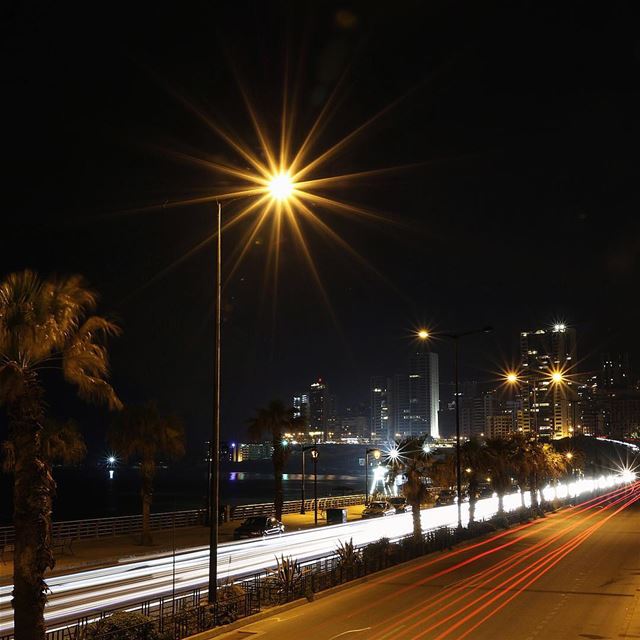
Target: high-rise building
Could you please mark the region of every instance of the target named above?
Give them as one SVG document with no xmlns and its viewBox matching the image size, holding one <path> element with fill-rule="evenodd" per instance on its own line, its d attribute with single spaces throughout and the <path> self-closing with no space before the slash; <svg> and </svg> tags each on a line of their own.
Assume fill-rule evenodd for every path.
<svg viewBox="0 0 640 640">
<path fill-rule="evenodd" d="M 526 386 L 523 390 L 523 432 L 537 431 L 540 437 L 549 439 L 567 437 L 573 432 L 573 413 L 571 403 L 576 397 L 576 387 L 568 380 L 560 384 L 551 384 L 549 377 L 555 371 L 575 373 L 574 369 L 576 362 L 576 333 L 574 329 L 562 324 L 556 324 L 549 328 L 521 332 L 520 341 L 522 376 L 526 381 Z"/>
<path fill-rule="evenodd" d="M 337 439 L 343 442 L 356 443 L 362 443 L 369 442 L 371 438 L 370 420 L 367 414 L 366 406 L 362 402 L 354 406 L 349 406 L 345 407 L 340 420 L 340 435 Z"/>
<path fill-rule="evenodd" d="M 377 442 L 384 442 L 393 440 L 392 418 L 391 407 L 392 383 L 391 379 L 383 376 L 373 376 L 370 381 L 370 431 L 369 438 Z"/>
<path fill-rule="evenodd" d="M 438 355 L 425 349 L 421 349 L 411 355 L 407 374 L 397 374 L 394 379 L 393 399 L 392 403 L 394 420 L 393 428 L 397 438 L 416 437 L 427 435 L 435 438 L 439 438 L 438 420 L 439 398 L 439 380 Z"/>
<path fill-rule="evenodd" d="M 309 394 L 309 433 L 321 440 L 325 440 L 327 435 L 327 431 L 330 408 L 329 395 L 329 391 L 327 386 L 322 379 L 318 379 L 318 381 L 311 384 Z"/>
<path fill-rule="evenodd" d="M 627 354 L 620 354 L 613 357 L 607 354 L 604 359 L 597 385 L 601 388 L 628 389 L 632 387 L 633 383 L 629 355 Z"/>
<path fill-rule="evenodd" d="M 309 412 L 309 394 L 301 394 L 293 397 L 294 418 L 300 419 L 306 431 L 308 428 L 310 419 Z"/>
</svg>

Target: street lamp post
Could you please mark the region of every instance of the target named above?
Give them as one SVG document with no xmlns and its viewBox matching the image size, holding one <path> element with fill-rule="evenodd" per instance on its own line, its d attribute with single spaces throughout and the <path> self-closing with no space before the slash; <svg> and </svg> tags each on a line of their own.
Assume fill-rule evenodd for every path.
<svg viewBox="0 0 640 640">
<path fill-rule="evenodd" d="M 220 423 L 220 382 L 221 360 L 221 274 L 222 252 L 221 227 L 221 206 L 218 202 L 217 209 L 216 275 L 215 333 L 214 391 L 212 435 L 210 449 L 209 472 L 210 479 L 209 496 L 209 527 L 210 531 L 209 548 L 209 572 L 208 599 L 211 604 L 217 601 L 217 557 L 219 518 L 219 445 Z"/>
<path fill-rule="evenodd" d="M 302 458 L 301 461 L 301 474 L 302 478 L 301 485 L 301 503 L 300 514 L 303 515 L 306 513 L 305 506 L 305 478 L 306 480 L 305 471 L 305 454 L 306 452 L 315 448 L 315 445 L 308 446 L 302 446 L 301 449 Z"/>
<path fill-rule="evenodd" d="M 213 420 L 208 473 L 209 477 L 209 488 L 208 511 L 210 532 L 209 541 L 209 574 L 208 597 L 210 604 L 217 601 L 217 556 L 219 519 L 219 453 L 221 382 L 220 376 L 221 370 L 221 309 L 222 287 L 222 208 L 219 201 L 217 207 L 216 269 L 215 306 L 215 346 Z M 270 195 L 273 200 L 283 203 L 289 199 L 293 190 L 293 184 L 288 174 L 283 171 L 273 176 L 264 188 Z"/>
<path fill-rule="evenodd" d="M 455 402 L 456 426 L 456 478 L 457 502 L 458 528 L 462 528 L 462 500 L 461 477 L 460 421 L 459 392 L 459 340 L 464 337 L 477 334 L 485 333 L 489 333 L 493 331 L 493 327 L 487 326 L 482 328 L 462 332 L 452 333 L 439 333 L 438 336 L 451 340 L 454 344 L 454 380 Z M 424 340 L 428 339 L 432 336 L 426 330 L 422 330 L 417 333 L 419 339 Z"/>
<path fill-rule="evenodd" d="M 311 449 L 311 454 L 313 459 L 314 475 L 314 522 L 316 526 L 318 522 L 318 508 L 317 485 L 317 463 L 319 452 L 315 444 Z"/>
<path fill-rule="evenodd" d="M 369 454 L 373 454 L 375 460 L 379 460 L 381 456 L 381 451 L 377 448 L 367 448 L 365 454 L 365 505 L 368 505 L 370 492 L 369 494 L 368 476 L 369 458 Z"/>
</svg>

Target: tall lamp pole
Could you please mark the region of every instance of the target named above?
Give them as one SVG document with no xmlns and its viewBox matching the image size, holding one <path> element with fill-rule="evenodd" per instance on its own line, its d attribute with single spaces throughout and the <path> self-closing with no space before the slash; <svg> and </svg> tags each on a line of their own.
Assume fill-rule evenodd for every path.
<svg viewBox="0 0 640 640">
<path fill-rule="evenodd" d="M 306 478 L 305 471 L 305 454 L 306 452 L 315 448 L 315 445 L 308 446 L 302 446 L 301 449 L 302 458 L 301 463 L 301 474 L 302 478 L 301 487 L 301 503 L 300 514 L 303 515 L 306 513 L 305 506 L 305 482 Z"/>
<path fill-rule="evenodd" d="M 314 477 L 314 522 L 316 526 L 318 522 L 318 508 L 317 485 L 317 461 L 319 456 L 319 452 L 315 444 L 311 449 L 311 454 L 313 459 Z"/>
<path fill-rule="evenodd" d="M 208 599 L 209 603 L 217 602 L 217 559 L 219 516 L 219 445 L 220 423 L 220 382 L 221 360 L 221 296 L 222 282 L 221 275 L 222 253 L 221 224 L 221 206 L 218 201 L 217 208 L 216 284 L 215 327 L 214 397 L 213 406 L 213 420 L 210 452 L 209 523 L 210 527 L 209 548 L 209 570 Z"/>
<path fill-rule="evenodd" d="M 365 505 L 369 504 L 369 494 L 368 476 L 369 458 L 369 454 L 373 454 L 374 459 L 378 460 L 381 456 L 381 451 L 377 448 L 367 448 L 365 454 Z"/>
<path fill-rule="evenodd" d="M 477 334 L 486 333 L 490 333 L 494 330 L 490 325 L 482 328 L 462 332 L 450 333 L 439 333 L 438 336 L 451 340 L 454 344 L 454 377 L 455 399 L 456 427 L 456 479 L 458 528 L 462 528 L 462 504 L 461 471 L 461 453 L 460 416 L 459 371 L 459 340 L 464 337 Z M 417 335 L 422 341 L 427 339 L 432 336 L 425 330 L 420 330 Z"/>
</svg>

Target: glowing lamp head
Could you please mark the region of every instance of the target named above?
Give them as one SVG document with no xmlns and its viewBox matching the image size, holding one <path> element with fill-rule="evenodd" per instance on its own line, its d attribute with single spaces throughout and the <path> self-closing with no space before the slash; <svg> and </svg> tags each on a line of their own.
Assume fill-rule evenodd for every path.
<svg viewBox="0 0 640 640">
<path fill-rule="evenodd" d="M 374 459 L 379 460 L 381 456 L 381 452 L 379 449 L 375 449 L 372 453 Z"/>
<path fill-rule="evenodd" d="M 567 452 L 566 454 L 566 458 L 569 460 L 571 460 L 573 457 L 573 453 L 571 452 Z"/>
<path fill-rule="evenodd" d="M 291 178 L 287 172 L 280 172 L 272 177 L 269 183 L 268 187 L 272 197 L 277 200 L 283 201 L 289 198 L 293 191 L 293 183 Z"/>
<path fill-rule="evenodd" d="M 429 332 L 427 330 L 423 329 L 418 331 L 417 335 L 420 340 L 427 340 L 430 336 Z"/>
<path fill-rule="evenodd" d="M 109 456 L 107 459 L 108 463 L 110 464 L 114 464 L 116 460 L 115 456 Z"/>
<path fill-rule="evenodd" d="M 551 379 L 554 384 L 558 384 L 562 382 L 563 382 L 564 378 L 562 372 L 558 371 L 554 371 L 551 375 Z"/>
<path fill-rule="evenodd" d="M 518 381 L 518 377 L 517 373 L 513 372 L 508 372 L 505 377 L 506 381 L 510 384 L 516 384 Z"/>
</svg>

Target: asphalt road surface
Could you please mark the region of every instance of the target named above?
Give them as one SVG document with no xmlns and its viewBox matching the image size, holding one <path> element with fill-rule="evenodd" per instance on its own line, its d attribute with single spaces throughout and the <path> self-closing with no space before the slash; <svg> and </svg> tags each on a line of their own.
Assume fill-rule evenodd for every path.
<svg viewBox="0 0 640 640">
<path fill-rule="evenodd" d="M 47 583 L 50 591 L 45 616 L 48 628 L 53 629 L 71 624 L 80 617 L 96 617 L 102 611 L 125 607 L 164 595 L 172 595 L 174 572 L 172 553 L 158 556 L 142 558 L 133 562 L 123 562 L 102 568 L 49 577 Z M 237 578 L 274 566 L 276 554 L 292 555 L 300 561 L 310 560 L 334 552 L 339 541 L 353 540 L 356 545 L 362 545 L 385 536 L 392 539 L 406 535 L 412 531 L 412 516 L 408 513 L 297 532 L 270 539 L 221 544 L 218 553 L 218 575 L 221 579 L 230 576 Z M 180 551 L 175 557 L 175 590 L 178 594 L 192 588 L 206 585 L 208 578 L 208 547 Z M 451 505 L 422 511 L 423 529 L 455 524 L 457 520 L 457 506 Z M 583 480 L 568 487 L 563 485 L 557 488 L 560 498 L 568 492 L 579 494 L 623 482 L 619 475 L 595 480 Z M 0 586 L 0 635 L 13 629 L 13 612 L 11 606 L 12 585 Z M 478 519 L 490 517 L 497 510 L 497 498 L 489 498 L 478 502 L 476 513 Z M 505 496 L 505 509 L 514 509 L 521 505 L 519 493 Z M 463 522 L 465 522 L 468 504 L 463 504 Z M 552 498 L 553 490 L 549 489 L 548 499 Z"/>
<path fill-rule="evenodd" d="M 477 640 L 547 640 L 640 638 L 640 501 L 640 487 L 636 484 L 615 498 L 586 508 L 578 507 L 562 511 L 527 526 L 437 555 L 432 555 L 386 572 L 365 582 L 220 636 L 220 640 L 338 640 L 472 639 Z"/>
</svg>

